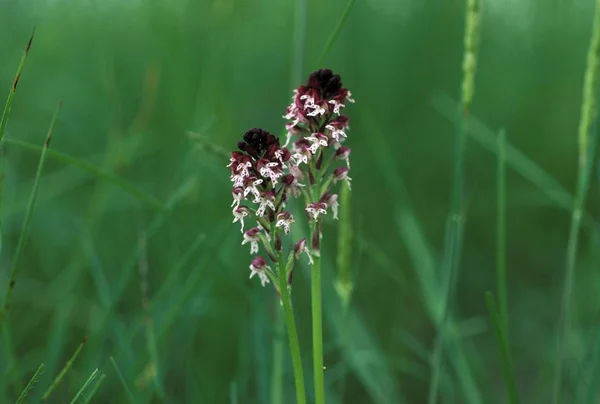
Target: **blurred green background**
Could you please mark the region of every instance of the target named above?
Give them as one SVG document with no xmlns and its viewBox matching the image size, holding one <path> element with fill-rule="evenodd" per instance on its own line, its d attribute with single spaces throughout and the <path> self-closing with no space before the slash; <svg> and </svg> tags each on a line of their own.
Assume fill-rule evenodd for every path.
<svg viewBox="0 0 600 404">
<path fill-rule="evenodd" d="M 167 213 L 134 197 L 112 183 L 50 156 L 46 164 L 7 328 L 0 349 L 0 402 L 11 403 L 42 361 L 47 368 L 32 396 L 39 398 L 86 334 L 90 339 L 49 402 L 68 403 L 95 367 L 108 375 L 93 402 L 127 403 L 126 393 L 108 357 L 112 356 L 139 402 L 196 403 L 269 403 L 272 345 L 279 336 L 273 322 L 275 293 L 248 279 L 250 255 L 230 214 L 231 194 L 227 156 L 244 130 L 256 126 L 282 134 L 284 110 L 294 89 L 314 69 L 327 66 L 339 74 L 357 102 L 345 109 L 351 120 L 353 249 L 352 266 L 355 288 L 346 322 L 340 322 L 341 310 L 334 288 L 337 223 L 328 223 L 324 240 L 326 375 L 329 403 L 426 403 L 435 328 L 433 319 L 443 304 L 441 262 L 451 189 L 455 108 L 460 89 L 464 23 L 463 1 L 357 0 L 323 64 L 317 62 L 346 5 L 345 1 L 210 0 L 48 1 L 31 2 L 0 0 L 0 83 L 7 93 L 33 25 L 37 33 L 15 97 L 6 137 L 42 145 L 56 103 L 63 101 L 51 147 L 112 173 L 171 208 Z M 484 0 L 480 55 L 467 160 L 465 233 L 453 331 L 445 350 L 441 389 L 443 403 L 496 403 L 504 399 L 500 357 L 488 319 L 483 292 L 495 289 L 496 158 L 495 135 L 504 127 L 508 141 L 508 234 L 509 308 L 514 368 L 523 403 L 550 402 L 556 336 L 577 155 L 576 137 L 586 56 L 591 30 L 593 2 Z M 577 269 L 575 315 L 576 332 L 568 349 L 565 402 L 580 396 L 593 381 L 600 284 L 600 260 L 598 172 L 594 168 Z M 4 291 L 39 154 L 8 143 L 5 190 L 3 195 L 0 290 Z M 307 380 L 311 384 L 310 298 L 307 267 L 294 280 L 294 297 Z M 293 402 L 293 380 L 288 360 L 285 381 L 286 402 Z M 190 131 L 209 142 L 191 139 Z"/>
</svg>

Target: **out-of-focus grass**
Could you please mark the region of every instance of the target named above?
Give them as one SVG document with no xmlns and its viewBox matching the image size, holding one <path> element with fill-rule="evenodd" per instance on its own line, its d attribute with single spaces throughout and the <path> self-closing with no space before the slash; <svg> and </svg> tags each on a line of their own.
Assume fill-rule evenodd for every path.
<svg viewBox="0 0 600 404">
<path fill-rule="evenodd" d="M 236 1 L 39 2 L 32 4 L 8 0 L 0 12 L 0 89 L 9 87 L 31 27 L 36 24 L 36 37 L 6 128 L 6 174 L 2 204 L 3 246 L 0 256 L 0 290 L 5 290 L 39 156 L 18 145 L 41 145 L 57 99 L 65 100 L 40 184 L 9 319 L 14 358 L 0 345 L 0 403 L 17 401 L 16 382 L 24 388 L 42 362 L 46 368 L 28 397 L 39 400 L 86 334 L 90 340 L 50 397 L 51 402 L 71 402 L 96 368 L 101 374 L 81 393 L 80 401 L 101 402 L 160 402 L 155 383 L 157 377 L 166 402 L 269 402 L 274 324 L 271 292 L 248 280 L 249 255 L 231 221 L 227 160 L 213 150 L 229 151 L 246 128 L 260 126 L 281 134 L 284 110 L 292 91 L 290 75 L 307 74 L 320 56 L 349 1 L 248 2 Z M 429 357 L 443 304 L 441 263 L 450 192 L 455 111 L 460 92 L 464 2 L 418 1 L 355 1 L 324 63 L 341 74 L 357 102 L 346 109 L 352 121 L 348 144 L 352 149 L 352 298 L 345 314 L 335 292 L 337 225 L 327 223 L 323 262 L 326 387 L 329 402 L 339 402 L 339 381 L 344 378 L 344 403 L 412 403 L 426 400 L 430 376 Z M 487 318 L 483 292 L 495 289 L 496 239 L 496 132 L 504 127 L 510 135 L 506 147 L 506 262 L 512 366 L 522 403 L 549 402 L 555 337 L 577 163 L 577 132 L 586 51 L 591 31 L 591 2 L 537 1 L 527 2 L 484 2 L 476 97 L 468 125 L 469 145 L 465 160 L 465 193 L 468 197 L 460 271 L 439 386 L 441 402 L 502 402 L 505 394 L 501 356 Z M 600 261 L 598 171 L 593 169 L 585 211 L 573 295 L 570 344 L 565 355 L 563 402 L 595 402 L 598 398 L 598 265 Z M 308 268 L 300 267 L 294 281 L 295 310 L 306 365 L 310 362 L 310 318 Z M 138 272 L 140 231 L 146 235 L 148 309 L 144 310 Z M 293 399 L 293 377 L 286 349 L 283 397 Z M 154 321 L 155 353 L 148 349 L 144 322 L 147 315 Z M 213 148 L 200 148 L 187 133 L 199 133 Z M 55 156 L 67 156 L 95 169 L 86 171 Z"/>
</svg>

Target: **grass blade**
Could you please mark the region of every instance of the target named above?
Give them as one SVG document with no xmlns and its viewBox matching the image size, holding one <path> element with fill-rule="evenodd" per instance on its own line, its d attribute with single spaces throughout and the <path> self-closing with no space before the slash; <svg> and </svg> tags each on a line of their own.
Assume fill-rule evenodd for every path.
<svg viewBox="0 0 600 404">
<path fill-rule="evenodd" d="M 508 142 L 505 142 L 505 151 L 506 165 L 509 166 L 547 195 L 556 205 L 570 211 L 572 207 L 573 200 L 572 196 L 561 184 L 523 153 Z M 487 125 L 470 114 L 468 119 L 467 130 L 471 138 L 488 150 L 497 154 L 499 153 L 496 133 L 486 126 Z M 445 94 L 440 94 L 432 99 L 432 103 L 435 109 L 452 122 L 457 123 L 457 118 L 455 112 L 456 102 L 452 98 Z M 586 213 L 584 218 L 588 219 L 589 215 Z"/>
<path fill-rule="evenodd" d="M 304 58 L 307 28 L 307 0 L 294 0 L 295 6 L 293 14 L 294 23 L 293 30 L 293 54 L 292 59 L 291 74 L 290 78 L 291 82 L 291 88 L 295 88 L 302 79 L 302 69 L 304 62 Z"/>
<path fill-rule="evenodd" d="M 99 372 L 97 368 L 96 368 L 88 378 L 86 381 L 71 401 L 71 404 L 74 404 L 79 398 L 85 390 L 93 381 L 96 377 Z"/>
<path fill-rule="evenodd" d="M 124 378 L 124 377 L 119 368 L 113 357 L 111 355 L 110 360 L 114 368 L 116 373 L 119 378 L 124 389 L 126 393 L 129 403 L 133 404 L 137 404 L 137 400 L 136 399 Z"/>
<path fill-rule="evenodd" d="M 160 380 L 158 354 L 154 322 L 150 308 L 149 285 L 148 277 L 149 267 L 147 248 L 147 234 L 140 229 L 138 239 L 139 250 L 140 252 L 138 266 L 140 277 L 140 289 L 142 300 L 142 307 L 144 314 L 145 329 L 147 348 L 150 359 L 150 367 L 152 374 L 152 380 L 156 394 L 164 401 L 164 393 Z"/>
<path fill-rule="evenodd" d="M 349 338 L 348 331 L 346 324 L 346 317 L 349 307 L 353 289 L 353 283 L 351 271 L 352 247 L 352 231 L 350 209 L 350 187 L 346 182 L 342 182 L 339 196 L 340 200 L 339 223 L 338 240 L 337 273 L 334 283 L 334 288 L 339 298 L 342 311 L 342 320 L 340 339 L 342 340 L 341 345 L 345 344 L 344 340 Z M 343 401 L 346 381 L 346 377 L 344 373 L 340 378 L 339 389 L 340 401 Z"/>
<path fill-rule="evenodd" d="M 592 129 L 594 121 L 594 116 L 597 112 L 596 107 L 596 97 L 599 79 L 600 61 L 600 0 L 596 0 L 592 37 L 588 52 L 578 133 L 578 172 L 567 249 L 564 285 L 560 315 L 558 324 L 557 347 L 555 364 L 553 403 L 557 404 L 560 400 L 562 385 L 563 361 L 571 329 L 571 304 L 577 257 L 579 234 L 589 182 L 590 167 L 593 162 L 591 156 L 593 152 L 591 145 Z"/>
<path fill-rule="evenodd" d="M 31 192 L 17 245 L 12 264 L 9 277 L 9 282 L 0 314 L 0 331 L 1 331 L 7 315 L 11 302 L 16 282 L 16 278 L 19 268 L 20 261 L 27 237 L 30 223 L 36 201 L 37 193 L 45 162 L 49 145 L 52 138 L 55 124 L 62 102 L 59 102 L 58 106 L 54 114 L 43 146 L 41 152 L 34 183 L 33 188 Z"/>
<path fill-rule="evenodd" d="M 340 195 L 338 244 L 337 267 L 337 278 L 335 284 L 335 289 L 342 303 L 342 307 L 346 307 L 349 305 L 353 287 L 352 277 L 350 272 L 352 255 L 351 253 L 352 237 L 352 233 L 350 209 L 350 190 L 348 184 L 344 182 L 341 184 Z"/>
<path fill-rule="evenodd" d="M 349 0 L 344 10 L 338 23 L 331 34 L 324 48 L 317 61 L 317 65 L 319 66 L 324 62 L 326 57 L 331 49 L 333 44 L 337 38 L 343 26 L 346 21 L 350 11 L 356 0 Z"/>
<path fill-rule="evenodd" d="M 284 340 L 286 331 L 285 328 L 285 322 L 283 310 L 281 308 L 278 300 L 273 299 L 273 303 L 275 315 L 274 321 L 275 323 L 272 342 L 273 346 L 272 354 L 271 393 L 271 404 L 283 404 L 283 392 L 284 358 L 285 347 Z"/>
<path fill-rule="evenodd" d="M 461 94 L 461 101 L 455 141 L 455 159 L 450 211 L 445 249 L 445 263 L 442 268 L 447 281 L 444 292 L 444 301 L 443 314 L 440 322 L 436 324 L 437 330 L 431 362 L 432 375 L 429 387 L 428 403 L 433 404 L 437 401 L 439 382 L 441 377 L 442 359 L 447 331 L 448 319 L 451 314 L 451 306 L 454 299 L 454 285 L 457 278 L 460 264 L 460 254 L 462 250 L 462 236 L 464 224 L 464 199 L 465 163 L 467 136 L 466 127 L 472 104 L 475 89 L 474 85 L 480 29 L 481 7 L 480 0 L 467 0 L 466 15 L 466 26 L 464 38 L 463 75 Z"/>
<path fill-rule="evenodd" d="M 26 399 L 33 389 L 38 382 L 40 377 L 43 372 L 45 366 L 42 362 L 21 394 L 18 399 L 17 398 L 16 404 L 21 404 L 25 402 L 24 400 Z"/>
<path fill-rule="evenodd" d="M 485 293 L 486 302 L 493 328 L 502 358 L 504 378 L 507 387 L 508 397 L 507 402 L 511 404 L 519 404 L 520 401 L 516 387 L 515 377 L 512 365 L 509 346 L 508 342 L 507 331 L 503 326 L 501 317 L 499 313 L 492 293 L 489 291 Z"/>
<path fill-rule="evenodd" d="M 56 388 L 70 369 L 83 348 L 87 341 L 87 337 L 85 337 L 76 350 L 72 356 L 57 376 L 43 395 L 40 401 L 46 401 L 51 394 Z"/>
<path fill-rule="evenodd" d="M 506 135 L 503 130 L 499 132 L 498 141 L 497 176 L 497 283 L 499 303 L 500 307 L 499 312 L 502 328 L 506 334 L 507 338 L 509 334 L 508 327 L 508 312 L 507 291 L 506 268 L 506 181 L 505 154 Z"/>
<path fill-rule="evenodd" d="M 92 399 L 95 395 L 99 389 L 100 386 L 106 377 L 106 374 L 102 373 L 99 377 L 94 385 L 88 394 L 84 402 L 84 404 L 86 404 L 90 403 Z"/>
<path fill-rule="evenodd" d="M 2 116 L 0 120 L 0 144 L 4 136 L 13 101 L 16 91 L 24 66 L 26 60 L 29 54 L 30 49 L 32 44 L 35 32 L 35 26 L 25 48 L 14 79 L 6 101 Z"/>
<path fill-rule="evenodd" d="M 47 150 L 48 157 L 73 166 L 113 185 L 129 194 L 138 200 L 160 211 L 168 211 L 168 208 L 161 202 L 154 197 L 139 189 L 130 183 L 113 174 L 103 170 L 85 161 L 61 152 L 50 149 Z M 24 149 L 38 152 L 42 150 L 42 147 L 36 145 L 28 142 L 6 138 L 4 140 L 6 144 L 16 146 Z"/>
</svg>

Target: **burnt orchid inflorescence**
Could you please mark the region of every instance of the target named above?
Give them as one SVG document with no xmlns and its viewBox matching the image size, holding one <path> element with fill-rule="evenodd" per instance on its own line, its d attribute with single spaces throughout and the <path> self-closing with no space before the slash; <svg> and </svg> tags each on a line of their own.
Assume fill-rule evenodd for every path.
<svg viewBox="0 0 600 404">
<path fill-rule="evenodd" d="M 277 268 L 285 268 L 289 286 L 294 261 L 298 259 L 302 253 L 306 253 L 311 264 L 314 256 L 319 257 L 322 217 L 330 211 L 337 220 L 338 199 L 332 188 L 340 181 L 351 182 L 348 174 L 350 149 L 342 144 L 346 139 L 349 126 L 349 118 L 341 113 L 347 101 L 354 102 L 349 91 L 343 87 L 340 76 L 327 69 L 321 69 L 312 73 L 305 84 L 294 90 L 294 94 L 285 114 L 287 135 L 286 143 L 282 145 L 278 137 L 262 129 L 254 128 L 244 133 L 236 151 L 232 152 L 230 162 L 233 201 L 232 205 L 234 222 L 240 222 L 243 237 L 242 244 L 250 244 L 250 254 L 257 254 L 263 248 L 263 255 L 255 255 L 250 266 L 251 276 L 257 275 L 263 286 L 272 281 L 278 290 Z M 304 198 L 305 217 L 311 222 L 312 235 L 309 249 L 306 239 L 296 240 L 285 264 L 281 265 L 283 256 L 283 237 L 289 234 L 292 225 L 296 219 L 286 208 L 292 199 Z M 244 231 L 245 220 L 253 220 L 255 226 Z"/>
</svg>

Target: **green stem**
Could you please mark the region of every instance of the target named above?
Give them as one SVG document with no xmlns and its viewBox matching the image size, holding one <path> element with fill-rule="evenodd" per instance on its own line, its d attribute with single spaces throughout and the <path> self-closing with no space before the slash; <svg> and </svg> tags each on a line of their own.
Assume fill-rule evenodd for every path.
<svg viewBox="0 0 600 404">
<path fill-rule="evenodd" d="M 323 355 L 322 326 L 322 301 L 321 278 L 321 263 L 319 251 L 313 251 L 313 263 L 311 273 L 311 295 L 312 317 L 313 347 L 313 364 L 314 378 L 315 404 L 325 404 L 324 377 Z M 319 231 L 316 225 L 313 228 L 311 240 L 314 240 L 314 232 Z"/>
<path fill-rule="evenodd" d="M 499 305 L 499 311 L 500 323 L 507 339 L 509 334 L 508 327 L 508 306 L 507 291 L 506 268 L 506 180 L 505 157 L 505 132 L 501 131 L 498 136 L 497 184 L 497 277 L 497 281 Z"/>
<path fill-rule="evenodd" d="M 295 318 L 291 302 L 291 296 L 290 296 L 287 284 L 287 277 L 285 265 L 280 258 L 279 267 L 279 288 L 281 295 L 281 299 L 283 306 L 285 320 L 286 324 L 294 373 L 297 400 L 297 404 L 306 404 L 306 399 L 305 388 L 302 364 L 299 341 L 295 323 Z"/>
<path fill-rule="evenodd" d="M 572 214 L 568 242 L 564 285 L 558 329 L 554 378 L 554 388 L 553 403 L 558 404 L 561 400 L 562 393 L 563 361 L 568 349 L 572 330 L 571 317 L 571 303 L 574 287 L 580 227 L 588 191 L 590 170 L 593 161 L 590 157 L 590 153 L 593 149 L 591 143 L 592 127 L 597 104 L 596 93 L 600 79 L 600 0 L 596 0 L 592 34 L 588 51 L 583 92 L 581 112 L 578 131 L 579 162 L 576 189 L 574 197 Z"/>
<path fill-rule="evenodd" d="M 283 363 L 284 359 L 283 352 L 283 342 L 282 338 L 285 328 L 285 321 L 281 307 L 279 307 L 278 301 L 275 299 L 275 317 L 276 325 L 273 340 L 272 374 L 271 377 L 271 404 L 283 404 Z"/>
</svg>

